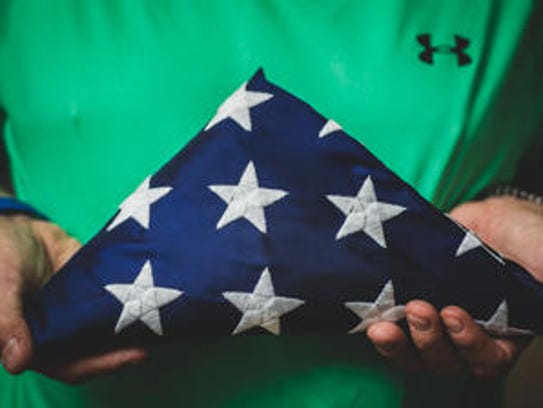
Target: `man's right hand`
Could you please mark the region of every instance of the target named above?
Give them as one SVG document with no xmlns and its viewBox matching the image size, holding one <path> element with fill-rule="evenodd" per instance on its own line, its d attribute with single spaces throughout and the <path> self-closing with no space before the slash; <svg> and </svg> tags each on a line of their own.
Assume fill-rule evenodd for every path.
<svg viewBox="0 0 543 408">
<path fill-rule="evenodd" d="M 84 381 L 92 377 L 104 374 L 141 361 L 148 355 L 145 350 L 137 348 L 117 350 L 94 356 L 44 367 L 32 367 L 32 340 L 30 332 L 23 315 L 23 297 L 36 291 L 57 271 L 62 267 L 81 246 L 79 242 L 53 223 L 35 219 L 25 215 L 0 215 L 0 347 L 2 364 L 11 374 L 18 374 L 29 368 L 39 371 L 52 378 L 71 384 Z"/>
</svg>

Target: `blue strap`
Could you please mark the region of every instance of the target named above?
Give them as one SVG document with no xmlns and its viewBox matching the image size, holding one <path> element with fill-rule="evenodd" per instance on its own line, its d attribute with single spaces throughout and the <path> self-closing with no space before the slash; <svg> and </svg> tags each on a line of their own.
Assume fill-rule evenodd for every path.
<svg viewBox="0 0 543 408">
<path fill-rule="evenodd" d="M 0 197 L 0 215 L 5 214 L 13 214 L 20 213 L 32 216 L 33 217 L 44 220 L 48 220 L 48 218 L 38 211 L 31 206 L 14 198 L 10 197 Z"/>
</svg>

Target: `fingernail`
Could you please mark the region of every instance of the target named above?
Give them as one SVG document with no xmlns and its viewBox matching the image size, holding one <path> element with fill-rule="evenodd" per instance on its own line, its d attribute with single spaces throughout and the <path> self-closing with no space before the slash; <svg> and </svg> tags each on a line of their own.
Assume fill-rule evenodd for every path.
<svg viewBox="0 0 543 408">
<path fill-rule="evenodd" d="M 408 320 L 409 324 L 413 326 L 416 330 L 421 331 L 425 331 L 429 329 L 431 325 L 430 320 L 425 318 L 419 317 L 421 316 L 408 315 Z"/>
<path fill-rule="evenodd" d="M 462 331 L 464 327 L 463 323 L 458 319 L 453 317 L 449 317 L 444 319 L 444 322 L 447 327 L 447 329 L 451 332 L 456 334 Z"/>
<path fill-rule="evenodd" d="M 2 362 L 5 368 L 10 371 L 13 369 L 14 361 L 18 352 L 19 344 L 17 338 L 11 338 L 6 344 L 3 350 L 2 355 Z"/>
</svg>

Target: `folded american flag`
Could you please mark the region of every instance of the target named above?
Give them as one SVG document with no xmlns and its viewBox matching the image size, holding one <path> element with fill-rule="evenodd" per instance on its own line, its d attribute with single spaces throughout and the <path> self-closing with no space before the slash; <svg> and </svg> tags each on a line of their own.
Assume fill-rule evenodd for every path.
<svg viewBox="0 0 543 408">
<path fill-rule="evenodd" d="M 327 120 L 302 101 L 267 81 L 261 71 L 229 97 L 198 136 L 155 174 L 148 177 L 121 204 L 115 216 L 30 302 L 26 311 L 39 359 L 54 355 L 83 354 L 134 343 L 146 345 L 166 339 L 239 335 L 247 333 L 293 334 L 362 332 L 373 322 L 382 320 L 399 321 L 404 317 L 404 306 L 410 299 L 425 299 L 439 308 L 452 303 L 466 308 L 486 330 L 499 336 L 543 332 L 543 286 L 522 269 L 488 248 L 472 233 L 439 212 L 331 120 Z"/>
</svg>

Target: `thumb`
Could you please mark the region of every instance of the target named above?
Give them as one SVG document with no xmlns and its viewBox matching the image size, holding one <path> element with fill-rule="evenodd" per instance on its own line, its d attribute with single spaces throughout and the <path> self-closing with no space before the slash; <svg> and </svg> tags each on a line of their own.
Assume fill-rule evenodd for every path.
<svg viewBox="0 0 543 408">
<path fill-rule="evenodd" d="M 0 340 L 1 360 L 3 365 L 8 372 L 15 374 L 22 372 L 28 367 L 32 356 L 32 344 L 30 331 L 24 319 L 22 312 L 22 307 L 18 295 L 12 294 L 6 294 L 0 303 Z"/>
<path fill-rule="evenodd" d="M 16 374 L 22 372 L 29 366 L 32 356 L 32 338 L 29 328 L 24 319 L 22 301 L 24 292 L 29 292 L 38 288 L 44 283 L 44 278 L 59 269 L 73 254 L 80 246 L 79 242 L 69 236 L 57 226 L 51 223 L 32 219 L 28 220 L 24 218 L 20 220 L 17 231 L 25 231 L 25 236 L 32 237 L 32 251 L 28 252 L 31 256 L 22 257 L 30 262 L 20 264 L 8 261 L 14 257 L 6 256 L 0 259 L 0 270 L 4 269 L 0 275 L 0 292 L 4 293 L 0 300 L 0 346 L 2 363 L 9 373 Z"/>
</svg>

